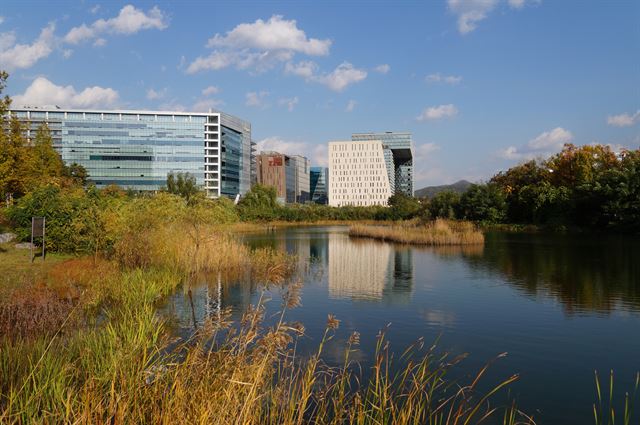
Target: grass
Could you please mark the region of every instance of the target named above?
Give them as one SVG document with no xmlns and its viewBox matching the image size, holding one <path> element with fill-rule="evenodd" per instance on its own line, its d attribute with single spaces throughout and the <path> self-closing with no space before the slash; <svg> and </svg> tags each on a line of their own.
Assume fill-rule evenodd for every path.
<svg viewBox="0 0 640 425">
<path fill-rule="evenodd" d="M 350 227 L 349 235 L 355 237 L 363 237 L 408 244 L 440 246 L 453 245 L 461 245 L 480 244 L 484 243 L 484 236 L 482 232 L 478 230 L 474 224 L 469 222 L 439 219 L 425 224 L 418 224 L 410 222 L 388 226 L 356 225 Z"/>
<path fill-rule="evenodd" d="M 51 257 L 43 264 L 30 264 L 26 255 L 7 249 L 1 268 L 14 271 L 5 278 L 11 284 L 0 304 L 0 423 L 265 423 L 269 424 L 334 423 L 474 423 L 484 416 L 497 413 L 486 402 L 517 378 L 509 376 L 487 393 L 479 393 L 476 386 L 484 370 L 471 383 L 457 385 L 445 375 L 461 359 L 450 359 L 418 344 L 395 359 L 383 334 L 379 335 L 375 366 L 366 383 L 349 357 L 360 338 L 354 332 L 347 345 L 343 367 L 333 369 L 322 362 L 323 349 L 340 322 L 330 315 L 325 335 L 314 355 L 303 359 L 295 354 L 296 341 L 305 334 L 303 325 L 285 321 L 285 311 L 299 303 L 299 286 L 293 285 L 287 288 L 279 322 L 270 328 L 263 324 L 264 309 L 261 302 L 247 311 L 239 324 L 228 323 L 225 317 L 201 326 L 195 336 L 172 351 L 167 325 L 155 311 L 164 297 L 202 273 L 215 272 L 227 279 L 249 276 L 253 281 L 281 283 L 296 270 L 292 256 L 269 249 L 252 250 L 216 226 L 195 222 L 173 222 L 147 227 L 120 227 L 110 255 L 85 258 Z M 510 403 L 500 409 L 509 425 L 525 418 Z"/>
</svg>

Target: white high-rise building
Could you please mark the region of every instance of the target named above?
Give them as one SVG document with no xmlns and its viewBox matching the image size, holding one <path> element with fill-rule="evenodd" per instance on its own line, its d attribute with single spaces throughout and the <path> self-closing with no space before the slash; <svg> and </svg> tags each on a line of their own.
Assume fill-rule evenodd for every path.
<svg viewBox="0 0 640 425">
<path fill-rule="evenodd" d="M 347 205 L 356 206 L 387 205 L 387 200 L 393 195 L 387 164 L 385 160 L 385 151 L 383 143 L 377 139 L 368 141 L 339 141 L 329 142 L 329 187 L 328 200 L 330 206 L 343 206 Z"/>
</svg>

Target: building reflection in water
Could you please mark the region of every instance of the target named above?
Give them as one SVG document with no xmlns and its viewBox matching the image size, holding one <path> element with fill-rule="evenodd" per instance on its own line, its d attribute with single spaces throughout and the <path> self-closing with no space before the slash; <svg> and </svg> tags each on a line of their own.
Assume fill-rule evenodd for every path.
<svg viewBox="0 0 640 425">
<path fill-rule="evenodd" d="M 385 301 L 402 303 L 410 300 L 413 287 L 413 265 L 411 249 L 371 240 L 357 239 L 350 239 L 346 234 L 330 234 L 328 240 L 328 289 L 330 298 L 375 301 Z"/>
</svg>

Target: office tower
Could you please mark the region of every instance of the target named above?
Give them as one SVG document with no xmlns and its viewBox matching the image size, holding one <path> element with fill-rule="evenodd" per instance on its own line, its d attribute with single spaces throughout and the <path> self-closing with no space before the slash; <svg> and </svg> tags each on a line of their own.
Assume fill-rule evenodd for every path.
<svg viewBox="0 0 640 425">
<path fill-rule="evenodd" d="M 154 191 L 166 186 L 167 173 L 189 173 L 195 177 L 198 185 L 205 189 L 209 197 L 242 195 L 249 190 L 251 181 L 251 123 L 221 112 L 202 113 L 198 112 L 99 110 L 62 109 L 55 107 L 13 108 L 12 113 L 27 126 L 27 137 L 31 138 L 42 123 L 46 123 L 50 129 L 54 146 L 66 164 L 78 163 L 87 169 L 90 181 L 100 188 L 113 184 L 139 191 Z"/>
<path fill-rule="evenodd" d="M 391 185 L 392 179 L 389 173 L 386 152 L 388 152 L 381 141 L 374 140 L 361 142 L 349 141 L 339 141 L 329 142 L 329 182 L 328 201 L 331 206 L 358 206 L 387 205 L 388 198 L 393 194 Z"/>
<path fill-rule="evenodd" d="M 325 167 L 310 167 L 310 197 L 312 202 L 319 204 L 328 204 L 328 189 L 329 169 Z"/>
<path fill-rule="evenodd" d="M 275 187 L 278 200 L 281 203 L 303 203 L 310 199 L 309 160 L 305 157 L 296 155 L 292 156 L 281 154 L 277 152 L 262 152 L 256 156 L 257 182 L 264 185 Z"/>
<path fill-rule="evenodd" d="M 401 193 L 408 196 L 413 196 L 413 152 L 412 137 L 411 133 L 381 132 L 383 133 L 357 133 L 352 135 L 352 141 L 371 141 L 376 140 L 382 142 L 385 153 L 385 165 L 386 163 L 392 193 Z"/>
</svg>

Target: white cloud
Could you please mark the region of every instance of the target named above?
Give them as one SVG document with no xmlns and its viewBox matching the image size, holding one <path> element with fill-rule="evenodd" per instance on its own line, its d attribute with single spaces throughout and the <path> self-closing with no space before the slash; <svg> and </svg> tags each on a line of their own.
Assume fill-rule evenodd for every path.
<svg viewBox="0 0 640 425">
<path fill-rule="evenodd" d="M 102 47 L 106 45 L 107 44 L 107 40 L 104 38 L 98 38 L 94 41 L 93 46 L 96 47 Z"/>
<path fill-rule="evenodd" d="M 574 137 L 571 132 L 561 127 L 544 132 L 529 141 L 525 146 L 518 148 L 514 146 L 510 146 L 500 151 L 498 154 L 501 158 L 511 160 L 528 160 L 540 157 L 546 157 L 555 153 L 561 150 L 565 144 L 572 143 Z"/>
<path fill-rule="evenodd" d="M 356 83 L 365 79 L 368 75 L 366 71 L 361 69 L 356 68 L 348 62 L 344 62 L 336 67 L 331 73 L 317 74 L 318 68 L 317 64 L 311 61 L 302 61 L 295 64 L 290 62 L 285 65 L 285 73 L 298 76 L 305 79 L 308 82 L 314 82 L 322 84 L 334 91 L 341 92 L 350 85 Z"/>
<path fill-rule="evenodd" d="M 317 144 L 312 144 L 308 142 L 285 140 L 278 136 L 272 136 L 258 141 L 256 147 L 257 152 L 266 151 L 273 151 L 289 155 L 301 155 L 307 157 L 311 162 L 311 166 L 327 166 L 328 162 L 328 152 L 326 143 Z"/>
<path fill-rule="evenodd" d="M 218 108 L 224 104 L 223 100 L 208 98 L 199 100 L 193 105 L 192 110 L 195 112 L 208 112 L 209 110 Z"/>
<path fill-rule="evenodd" d="M 415 153 L 416 161 L 414 162 L 418 163 L 423 161 L 429 158 L 433 152 L 440 150 L 440 146 L 432 142 L 424 143 L 420 145 L 416 146 L 414 153 Z"/>
<path fill-rule="evenodd" d="M 257 152 L 264 151 L 274 151 L 289 155 L 305 155 L 309 147 L 309 143 L 298 141 L 287 141 L 277 136 L 273 136 L 261 140 L 257 142 L 256 147 Z"/>
<path fill-rule="evenodd" d="M 623 127 L 632 126 L 640 121 L 640 110 L 638 110 L 632 114 L 626 113 L 610 116 L 607 117 L 607 121 L 608 125 L 619 127 Z"/>
<path fill-rule="evenodd" d="M 296 96 L 292 98 L 282 98 L 278 100 L 278 104 L 282 106 L 287 106 L 288 111 L 293 111 L 295 107 L 299 102 L 299 100 L 297 96 Z"/>
<path fill-rule="evenodd" d="M 210 55 L 197 57 L 187 68 L 187 73 L 194 73 L 209 70 L 217 70 L 235 65 L 236 69 L 254 69 L 259 72 L 269 69 L 279 63 L 291 61 L 296 53 L 312 56 L 323 56 L 328 55 L 331 44 L 329 39 L 322 40 L 308 37 L 304 31 L 298 28 L 296 20 L 285 20 L 281 15 L 273 15 L 267 22 L 259 19 L 252 23 L 246 23 L 240 24 L 224 35 L 218 34 L 208 40 L 207 47 L 215 49 Z"/>
<path fill-rule="evenodd" d="M 111 107 L 118 103 L 119 93 L 111 88 L 105 88 L 97 86 L 92 87 L 88 87 L 79 92 L 72 86 L 59 86 L 55 84 L 43 77 L 37 77 L 22 95 L 13 96 L 13 104 L 18 107 L 25 106 L 51 106 L 56 105 L 61 107 L 78 108 L 92 108 Z"/>
<path fill-rule="evenodd" d="M 64 49 L 62 52 L 64 58 L 67 59 L 71 57 L 73 53 L 73 50 L 69 49 Z"/>
<path fill-rule="evenodd" d="M 425 80 L 429 83 L 443 83 L 451 85 L 455 85 L 459 84 L 462 80 L 462 76 L 444 75 L 438 73 L 430 74 L 425 77 Z"/>
<path fill-rule="evenodd" d="M 237 49 L 254 49 L 267 51 L 282 50 L 288 50 L 314 56 L 323 56 L 328 54 L 331 43 L 330 39 L 321 40 L 307 37 L 304 31 L 298 28 L 296 20 L 285 20 L 279 15 L 273 15 L 268 21 L 258 20 L 251 24 L 245 23 L 238 25 L 224 36 L 217 34 L 212 38 L 208 40 L 207 47 L 225 47 Z"/>
<path fill-rule="evenodd" d="M 357 101 L 356 101 L 352 99 L 351 101 L 350 99 L 345 109 L 346 112 L 352 112 L 355 108 L 357 104 Z"/>
<path fill-rule="evenodd" d="M 357 69 L 351 64 L 347 62 L 342 62 L 335 70 L 328 74 L 313 77 L 312 80 L 325 85 L 332 90 L 338 92 L 342 91 L 350 85 L 364 80 L 367 76 L 367 72 L 361 69 Z"/>
<path fill-rule="evenodd" d="M 425 108 L 421 114 L 416 118 L 419 121 L 433 121 L 455 117 L 458 113 L 458 109 L 452 104 L 445 104 L 447 105 L 442 105 Z"/>
<path fill-rule="evenodd" d="M 374 68 L 375 71 L 382 74 L 387 74 L 390 70 L 390 65 L 386 64 L 381 64 Z"/>
<path fill-rule="evenodd" d="M 295 75 L 307 79 L 311 79 L 315 74 L 318 68 L 317 64 L 312 61 L 302 61 L 296 64 L 289 62 L 285 65 L 285 73 Z"/>
<path fill-rule="evenodd" d="M 479 22 L 487 18 L 489 12 L 491 12 L 497 4 L 499 0 L 447 0 L 448 7 L 451 12 L 457 16 L 458 20 L 458 31 L 462 34 L 466 34 L 476 29 Z"/>
<path fill-rule="evenodd" d="M 2 16 L 0 16 L 0 23 L 1 25 L 4 21 L 6 19 Z"/>
<path fill-rule="evenodd" d="M 55 28 L 54 24 L 50 24 L 42 29 L 38 38 L 31 44 L 18 44 L 14 33 L 10 32 L 0 33 L 0 63 L 3 68 L 9 71 L 20 69 L 28 68 L 32 66 L 41 59 L 48 57 L 53 50 L 55 43 L 54 32 Z"/>
<path fill-rule="evenodd" d="M 146 29 L 155 29 L 162 30 L 168 27 L 168 20 L 164 12 L 162 12 L 156 5 L 146 13 L 132 5 L 125 5 L 116 17 L 109 19 L 99 19 L 89 25 L 83 24 L 77 27 L 72 28 L 64 37 L 64 41 L 71 44 L 78 44 L 87 40 L 98 38 L 102 34 L 109 34 L 130 35 Z"/>
<path fill-rule="evenodd" d="M 146 98 L 150 100 L 157 100 L 162 98 L 165 97 L 165 96 L 167 92 L 167 88 L 163 88 L 162 90 L 155 90 L 151 88 L 147 90 L 146 94 Z"/>
<path fill-rule="evenodd" d="M 258 92 L 250 92 L 246 93 L 246 103 L 245 101 L 246 106 L 255 107 L 259 107 L 263 108 L 266 107 L 265 100 L 266 96 L 268 95 L 268 91 L 262 91 Z"/>
<path fill-rule="evenodd" d="M 202 95 L 206 97 L 214 95 L 219 93 L 219 88 L 215 86 L 209 86 L 202 90 Z"/>
<path fill-rule="evenodd" d="M 98 4 L 94 6 L 90 9 L 90 13 L 92 14 L 96 14 L 100 9 L 102 7 Z"/>
<path fill-rule="evenodd" d="M 467 34 L 475 30 L 479 22 L 487 18 L 488 16 L 502 0 L 447 0 L 447 4 L 450 11 L 457 16 L 458 30 L 460 34 Z M 542 0 L 506 0 L 506 2 L 511 9 L 523 9 L 527 3 L 534 4 L 539 4 Z"/>
</svg>

